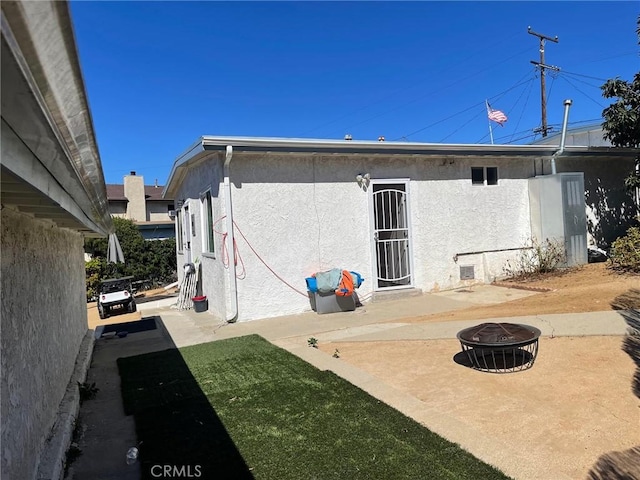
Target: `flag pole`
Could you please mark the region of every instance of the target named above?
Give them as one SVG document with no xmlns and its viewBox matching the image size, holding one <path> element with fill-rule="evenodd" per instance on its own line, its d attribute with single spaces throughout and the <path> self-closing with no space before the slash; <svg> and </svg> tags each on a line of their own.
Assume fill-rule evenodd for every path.
<svg viewBox="0 0 640 480">
<path fill-rule="evenodd" d="M 490 136 L 491 143 L 493 146 L 494 142 L 492 130 L 491 120 L 488 118 Z M 489 106 L 488 101 L 486 98 L 485 102 L 487 110 L 487 114 L 489 114 Z"/>
</svg>

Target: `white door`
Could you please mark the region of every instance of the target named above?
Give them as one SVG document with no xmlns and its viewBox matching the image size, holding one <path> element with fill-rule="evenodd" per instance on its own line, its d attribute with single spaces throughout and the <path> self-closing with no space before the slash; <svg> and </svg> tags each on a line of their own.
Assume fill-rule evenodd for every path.
<svg viewBox="0 0 640 480">
<path fill-rule="evenodd" d="M 374 274 L 376 290 L 385 289 L 409 288 L 413 286 L 412 269 L 409 199 L 409 179 L 399 180 L 372 180 L 370 190 L 370 215 L 372 242 L 372 257 L 375 262 Z"/>
</svg>

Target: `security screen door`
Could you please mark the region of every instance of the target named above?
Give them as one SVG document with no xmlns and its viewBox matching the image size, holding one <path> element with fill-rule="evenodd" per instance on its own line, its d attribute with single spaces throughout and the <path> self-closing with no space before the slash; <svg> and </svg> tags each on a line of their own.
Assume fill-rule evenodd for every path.
<svg viewBox="0 0 640 480">
<path fill-rule="evenodd" d="M 408 180 L 393 180 L 385 181 L 377 180 L 371 182 L 370 197 L 370 210 L 372 230 L 372 242 L 373 256 L 376 261 L 376 283 L 375 288 L 379 290 L 411 287 L 413 283 L 411 267 L 411 246 L 410 237 Z"/>
<path fill-rule="evenodd" d="M 185 263 L 191 263 L 191 252 L 192 230 L 191 214 L 189 208 L 189 203 L 190 202 L 186 201 L 183 207 L 183 233 L 184 231 L 183 240 L 183 247 Z"/>
</svg>

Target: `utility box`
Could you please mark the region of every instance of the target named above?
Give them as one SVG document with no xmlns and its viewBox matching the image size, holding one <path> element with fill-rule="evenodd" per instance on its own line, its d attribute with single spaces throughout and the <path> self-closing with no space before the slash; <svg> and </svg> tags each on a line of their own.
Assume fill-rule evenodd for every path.
<svg viewBox="0 0 640 480">
<path fill-rule="evenodd" d="M 567 267 L 586 264 L 588 260 L 587 253 L 587 232 L 586 209 L 584 189 L 584 172 L 572 172 L 550 175 L 538 176 L 529 179 L 529 197 L 531 217 L 531 227 L 532 235 L 539 243 L 548 240 L 564 243 Z"/>
</svg>

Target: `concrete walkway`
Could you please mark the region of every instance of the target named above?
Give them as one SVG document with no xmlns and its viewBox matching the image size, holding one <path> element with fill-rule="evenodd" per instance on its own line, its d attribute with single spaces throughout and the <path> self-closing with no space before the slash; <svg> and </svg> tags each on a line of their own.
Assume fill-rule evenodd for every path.
<svg viewBox="0 0 640 480">
<path fill-rule="evenodd" d="M 307 347 L 307 338 L 314 337 L 321 343 L 386 342 L 397 342 L 454 339 L 460 329 L 493 320 L 416 323 L 404 324 L 401 319 L 511 300 L 536 293 L 493 286 L 482 286 L 466 291 L 431 294 L 368 304 L 354 311 L 323 315 L 312 312 L 297 315 L 230 324 L 218 322 L 208 313 L 183 312 L 168 308 L 144 308 L 143 317 L 156 316 L 161 327 L 157 331 L 136 333 L 122 339 L 97 339 L 93 362 L 88 381 L 95 381 L 101 389 L 112 391 L 97 408 L 82 407 L 81 416 L 87 426 L 81 447 L 84 453 L 74 464 L 70 478 L 132 478 L 133 468 L 124 464 L 124 456 L 135 435 L 131 418 L 124 417 L 119 391 L 119 380 L 114 358 L 167 348 L 179 347 L 250 334 L 258 334 L 323 370 L 331 370 L 374 396 L 423 424 L 435 432 L 461 445 L 479 458 L 496 466 L 512 477 L 526 479 L 552 479 L 572 478 L 559 470 L 526 462 L 527 453 L 488 435 L 440 408 L 435 408 L 406 389 L 399 389 L 347 361 L 337 361 L 327 352 Z M 628 328 L 622 316 L 613 311 L 576 314 L 546 315 L 497 319 L 493 321 L 520 323 L 537 326 L 545 337 L 576 336 L 623 336 Z M 113 439 L 109 448 L 115 455 L 105 457 L 99 452 L 106 435 Z M 103 430 L 105 420 L 99 416 L 110 415 L 111 430 Z M 505 462 L 505 451 L 511 460 Z M 121 439 L 113 441 L 114 435 Z"/>
</svg>

